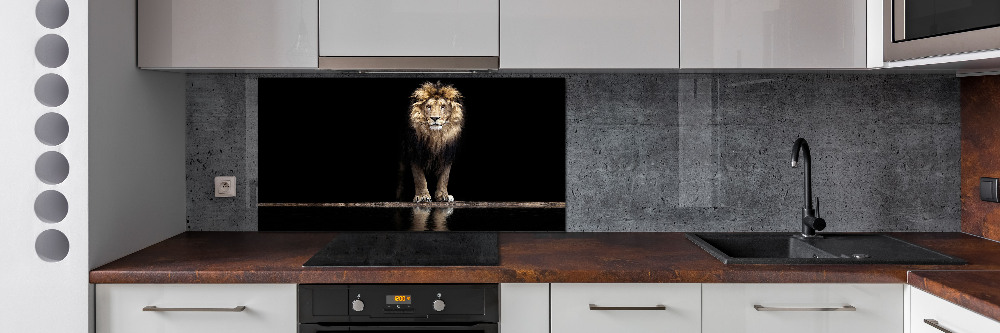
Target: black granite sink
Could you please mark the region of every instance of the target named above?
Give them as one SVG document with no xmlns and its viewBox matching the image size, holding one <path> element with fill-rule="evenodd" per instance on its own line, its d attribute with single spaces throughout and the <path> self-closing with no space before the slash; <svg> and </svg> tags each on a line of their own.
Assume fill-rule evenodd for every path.
<svg viewBox="0 0 1000 333">
<path fill-rule="evenodd" d="M 967 264 L 964 260 L 943 254 L 889 236 L 878 234 L 825 234 L 820 238 L 802 239 L 791 233 L 687 233 L 687 238 L 725 264 L 907 264 L 930 265 L 956 265 Z"/>
</svg>

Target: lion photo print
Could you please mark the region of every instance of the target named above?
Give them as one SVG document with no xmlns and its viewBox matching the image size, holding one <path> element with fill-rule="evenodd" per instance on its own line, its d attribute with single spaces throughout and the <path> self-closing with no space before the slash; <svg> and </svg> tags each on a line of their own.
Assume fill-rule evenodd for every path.
<svg viewBox="0 0 1000 333">
<path fill-rule="evenodd" d="M 557 78 L 434 78 L 261 78 L 258 82 L 257 132 L 258 212 L 260 230 L 383 231 L 561 231 L 565 229 L 566 164 L 565 79 Z"/>
</svg>

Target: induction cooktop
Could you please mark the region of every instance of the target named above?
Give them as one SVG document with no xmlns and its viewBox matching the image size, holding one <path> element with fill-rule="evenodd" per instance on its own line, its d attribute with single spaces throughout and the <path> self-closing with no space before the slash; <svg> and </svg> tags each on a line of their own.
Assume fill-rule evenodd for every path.
<svg viewBox="0 0 1000 333">
<path fill-rule="evenodd" d="M 303 267 L 342 266 L 495 266 L 499 264 L 498 234 L 493 232 L 350 232 L 339 234 L 328 244 L 305 263 Z"/>
</svg>

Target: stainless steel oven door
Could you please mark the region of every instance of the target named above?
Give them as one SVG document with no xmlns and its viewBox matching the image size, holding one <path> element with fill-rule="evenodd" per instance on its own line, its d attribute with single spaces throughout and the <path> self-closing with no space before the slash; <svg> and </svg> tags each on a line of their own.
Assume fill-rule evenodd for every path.
<svg viewBox="0 0 1000 333">
<path fill-rule="evenodd" d="M 1000 49 L 1000 1 L 958 0 L 883 0 L 883 15 L 884 61 L 896 61 L 989 50 Z"/>
<path fill-rule="evenodd" d="M 429 325 L 381 326 L 377 325 L 367 326 L 326 326 L 315 324 L 300 324 L 299 333 L 351 332 L 382 333 L 414 332 L 431 333 L 437 332 L 456 333 L 498 333 L 498 325 L 494 323 L 479 323 L 481 324 L 461 325 Z"/>
</svg>

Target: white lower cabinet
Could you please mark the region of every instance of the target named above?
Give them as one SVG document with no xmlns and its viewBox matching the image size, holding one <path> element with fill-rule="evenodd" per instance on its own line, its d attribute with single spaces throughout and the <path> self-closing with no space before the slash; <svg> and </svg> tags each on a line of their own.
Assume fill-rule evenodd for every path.
<svg viewBox="0 0 1000 333">
<path fill-rule="evenodd" d="M 910 287 L 910 312 L 909 319 L 910 333 L 939 333 L 943 332 L 960 333 L 1000 332 L 1000 323 L 918 289 Z"/>
<path fill-rule="evenodd" d="M 824 333 L 847 332 L 961 333 L 1000 332 L 1000 323 L 920 290 L 900 284 L 691 284 L 621 283 L 513 283 L 500 285 L 501 301 L 500 333 L 604 333 L 608 332 L 737 333 Z M 138 332 L 230 332 L 297 333 L 297 309 L 296 284 L 97 284 L 96 289 L 96 333 Z"/>
<path fill-rule="evenodd" d="M 288 333 L 297 333 L 296 284 L 97 284 L 96 289 L 96 333 L 160 332 L 167 333 L 233 332 Z"/>
<path fill-rule="evenodd" d="M 500 288 L 500 333 L 549 333 L 549 283 L 501 283 Z"/>
<path fill-rule="evenodd" d="M 703 332 L 708 333 L 792 333 L 831 333 L 842 332 L 865 333 L 903 332 L 904 285 L 900 284 L 704 284 L 702 288 Z"/>
<path fill-rule="evenodd" d="M 560 283 L 551 285 L 551 333 L 581 333 L 592 332 L 596 333 L 619 332 L 639 333 L 652 332 L 696 333 L 701 331 L 701 284 L 660 284 L 654 283 L 592 284 Z"/>
</svg>

